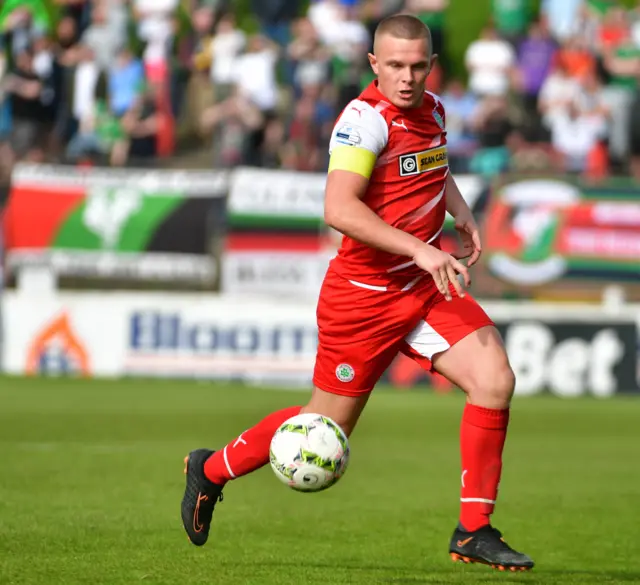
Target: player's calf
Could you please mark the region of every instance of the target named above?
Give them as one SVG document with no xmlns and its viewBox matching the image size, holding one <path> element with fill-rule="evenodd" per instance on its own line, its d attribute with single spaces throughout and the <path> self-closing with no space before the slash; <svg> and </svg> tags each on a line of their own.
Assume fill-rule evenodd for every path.
<svg viewBox="0 0 640 585">
<path fill-rule="evenodd" d="M 270 442 L 277 428 L 288 419 L 300 412 L 300 406 L 295 406 L 272 413 L 253 427 L 242 433 L 219 451 L 200 449 L 191 452 L 185 459 L 186 486 L 181 508 L 183 525 L 191 542 L 199 547 L 205 544 L 208 538 L 211 521 L 216 503 L 222 499 L 222 489 L 228 481 L 252 472 L 268 463 Z"/>
<path fill-rule="evenodd" d="M 436 369 L 465 391 L 469 399 L 464 408 L 460 433 L 462 467 L 461 471 L 460 522 L 466 531 L 476 531 L 489 525 L 497 498 L 502 468 L 502 454 L 506 438 L 510 414 L 509 407 L 515 384 L 515 378 L 498 332 L 493 326 L 486 326 L 472 332 L 433 361 Z"/>
</svg>

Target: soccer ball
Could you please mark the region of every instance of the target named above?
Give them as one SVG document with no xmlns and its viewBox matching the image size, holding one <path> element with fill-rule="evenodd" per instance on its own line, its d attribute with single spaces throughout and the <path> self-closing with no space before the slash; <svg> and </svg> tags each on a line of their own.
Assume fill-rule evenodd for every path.
<svg viewBox="0 0 640 585">
<path fill-rule="evenodd" d="M 280 480 L 295 490 L 305 492 L 314 492 L 324 490 L 335 484 L 346 470 L 349 458 L 349 446 L 347 437 L 339 426 L 328 417 L 311 413 L 305 413 L 294 416 L 282 424 L 273 436 L 270 447 L 270 461 L 272 469 Z"/>
</svg>

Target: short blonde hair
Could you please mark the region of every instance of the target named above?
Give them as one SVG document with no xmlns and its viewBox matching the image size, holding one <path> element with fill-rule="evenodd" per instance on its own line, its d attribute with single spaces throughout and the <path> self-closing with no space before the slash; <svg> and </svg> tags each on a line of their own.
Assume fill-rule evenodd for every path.
<svg viewBox="0 0 640 585">
<path fill-rule="evenodd" d="M 432 43 L 431 32 L 427 25 L 415 16 L 407 14 L 396 14 L 383 19 L 377 26 L 374 37 L 374 53 L 375 51 L 376 42 L 382 35 L 388 35 L 395 38 L 411 40 L 426 39 L 428 43 L 430 53 L 432 49 Z"/>
</svg>

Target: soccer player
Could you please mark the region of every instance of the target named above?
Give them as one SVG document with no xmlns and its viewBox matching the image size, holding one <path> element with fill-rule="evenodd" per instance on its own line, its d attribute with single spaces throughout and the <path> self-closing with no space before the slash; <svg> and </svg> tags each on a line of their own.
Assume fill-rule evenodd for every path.
<svg viewBox="0 0 640 585">
<path fill-rule="evenodd" d="M 527 570 L 535 565 L 529 557 L 512 549 L 490 523 L 501 473 L 503 451 L 515 381 L 503 345 L 492 321 L 458 281 L 459 274 L 469 286 L 469 268 L 459 261 L 465 257 L 471 267 L 482 253 L 478 228 L 448 169 L 444 107 L 437 96 L 425 91 L 425 81 L 435 61 L 428 27 L 410 15 L 395 15 L 379 23 L 369 60 L 377 79 L 339 116 L 330 141 L 330 162 L 325 195 L 325 222 L 344 235 L 341 248 L 328 269 L 319 298 L 317 310 L 319 342 L 314 374 L 314 389 L 308 404 L 284 409 L 271 414 L 216 452 L 200 448 L 185 457 L 186 488 L 182 504 L 182 521 L 192 543 L 201 546 L 207 541 L 214 508 L 226 483 L 268 464 L 270 441 L 277 428 L 289 418 L 305 411 L 330 416 L 349 435 L 353 430 L 375 384 L 400 351 L 430 370 L 439 372 L 467 394 L 460 434 L 462 463 L 460 516 L 449 546 L 453 560 L 485 563 L 502 570 Z M 458 259 L 440 250 L 440 235 L 447 210 L 454 218 L 464 247 Z"/>
</svg>

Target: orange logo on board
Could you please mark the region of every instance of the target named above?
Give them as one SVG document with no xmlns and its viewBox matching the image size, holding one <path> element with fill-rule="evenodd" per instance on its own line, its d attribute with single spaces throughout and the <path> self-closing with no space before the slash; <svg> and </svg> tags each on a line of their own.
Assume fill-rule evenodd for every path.
<svg viewBox="0 0 640 585">
<path fill-rule="evenodd" d="M 64 313 L 46 326 L 32 341 L 28 350 L 26 365 L 26 373 L 30 375 L 39 374 L 79 374 L 83 376 L 90 376 L 90 361 L 87 351 L 72 329 L 67 313 Z"/>
</svg>

